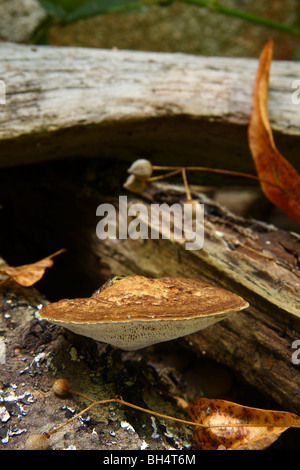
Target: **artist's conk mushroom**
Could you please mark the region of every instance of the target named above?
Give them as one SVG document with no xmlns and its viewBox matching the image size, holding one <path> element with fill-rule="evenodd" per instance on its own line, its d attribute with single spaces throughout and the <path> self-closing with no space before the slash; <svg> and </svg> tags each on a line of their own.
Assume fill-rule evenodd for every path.
<svg viewBox="0 0 300 470">
<path fill-rule="evenodd" d="M 190 334 L 205 328 L 225 318 L 231 313 L 236 312 L 248 307 L 248 303 L 239 296 L 224 289 L 215 287 L 200 281 L 183 278 L 168 278 L 152 279 L 141 276 L 130 276 L 122 279 L 89 298 L 69 299 L 64 299 L 46 306 L 41 309 L 39 313 L 40 317 L 64 327 L 74 332 L 120 348 L 124 350 L 134 350 L 143 348 L 156 343 L 170 340 Z"/>
</svg>

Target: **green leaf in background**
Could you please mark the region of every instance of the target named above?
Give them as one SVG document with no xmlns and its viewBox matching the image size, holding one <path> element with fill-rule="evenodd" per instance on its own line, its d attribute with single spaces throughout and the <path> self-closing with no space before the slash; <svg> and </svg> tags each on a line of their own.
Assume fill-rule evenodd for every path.
<svg viewBox="0 0 300 470">
<path fill-rule="evenodd" d="M 51 16 L 61 20 L 66 23 L 72 22 L 99 14 L 110 13 L 108 12 L 127 10 L 137 8 L 152 2 L 145 2 L 130 0 L 39 0 L 41 4 Z"/>
<path fill-rule="evenodd" d="M 86 0 L 82 0 L 78 2 L 76 0 L 73 2 L 66 0 L 39 0 L 40 3 L 44 9 L 48 12 L 51 17 L 57 18 L 61 20 L 65 20 L 68 13 L 68 7 L 71 8 L 71 4 L 73 4 L 73 8 L 74 8 L 74 4 L 76 5 L 78 3 L 82 3 Z"/>
<path fill-rule="evenodd" d="M 163 6 L 174 3 L 176 0 L 86 0 L 38 0 L 46 10 L 50 16 L 60 20 L 65 23 L 70 23 L 78 20 L 96 15 L 120 11 L 126 11 L 139 8 L 144 6 L 157 5 Z M 279 30 L 291 34 L 300 36 L 300 28 L 297 26 L 285 24 L 275 20 L 264 17 L 242 10 L 227 6 L 215 0 L 177 0 L 179 3 L 183 3 L 206 8 L 213 12 L 218 12 L 233 17 L 239 18 L 249 22 L 270 28 Z"/>
<path fill-rule="evenodd" d="M 75 21 L 79 19 L 85 18 L 99 14 L 109 13 L 110 12 L 126 10 L 137 8 L 141 6 L 143 2 L 128 0 L 90 0 L 83 2 L 83 5 L 78 8 L 68 15 L 67 22 L 71 22 Z"/>
</svg>

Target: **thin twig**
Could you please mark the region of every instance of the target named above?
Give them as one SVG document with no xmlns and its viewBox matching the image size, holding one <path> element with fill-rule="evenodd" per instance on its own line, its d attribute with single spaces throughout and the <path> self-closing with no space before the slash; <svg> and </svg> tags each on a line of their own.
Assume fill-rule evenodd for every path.
<svg viewBox="0 0 300 470">
<path fill-rule="evenodd" d="M 187 166 L 189 167 L 163 166 L 154 165 L 152 166 L 153 170 L 162 170 L 160 171 L 170 170 L 174 171 L 179 170 L 179 172 L 183 168 L 187 171 L 198 171 L 209 172 L 227 175 L 234 176 L 243 177 L 255 180 L 261 183 L 268 184 L 277 188 L 278 189 L 283 190 L 280 186 L 268 181 L 262 179 L 257 176 L 250 174 L 247 173 L 230 170 L 221 169 L 217 169 L 206 167 L 199 167 Z"/>
<path fill-rule="evenodd" d="M 160 175 L 153 177 L 148 178 L 147 182 L 151 182 L 167 178 L 175 175 L 181 172 L 181 169 L 177 169 L 177 170 L 172 171 L 168 173 L 161 175 Z"/>
<path fill-rule="evenodd" d="M 185 188 L 187 201 L 189 202 L 193 200 L 192 199 L 189 188 L 186 176 L 186 173 L 185 168 L 183 168 L 181 169 L 182 173 L 182 176 Z"/>
<path fill-rule="evenodd" d="M 221 424 L 207 425 L 179 418 L 174 417 L 150 410 L 144 408 L 118 398 L 105 399 L 97 401 L 79 392 L 70 389 L 69 391 L 82 397 L 92 402 L 91 404 L 75 415 L 66 422 L 53 429 L 49 431 L 44 433 L 48 437 L 49 437 L 63 427 L 82 415 L 84 413 L 91 409 L 93 406 L 105 404 L 110 403 L 118 403 L 154 416 L 160 417 L 161 418 L 175 421 L 184 424 L 207 429 L 210 428 L 217 428 L 240 427 L 283 427 L 282 425 L 274 423 L 255 424 L 243 423 L 228 424 L 224 423 Z M 288 427 L 300 427 L 300 426 L 295 425 L 293 425 Z"/>
</svg>

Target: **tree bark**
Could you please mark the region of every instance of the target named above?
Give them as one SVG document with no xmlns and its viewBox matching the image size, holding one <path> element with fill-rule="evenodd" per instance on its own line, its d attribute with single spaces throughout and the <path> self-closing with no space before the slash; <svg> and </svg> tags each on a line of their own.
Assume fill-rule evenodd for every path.
<svg viewBox="0 0 300 470">
<path fill-rule="evenodd" d="M 246 132 L 251 106 L 252 89 L 258 60 L 250 59 L 205 57 L 180 54 L 40 46 L 26 46 L 4 43 L 0 51 L 0 77 L 6 86 L 6 105 L 0 105 L 0 166 L 7 166 L 48 160 L 70 156 L 89 156 L 116 157 L 132 160 L 138 155 L 150 156 L 154 164 L 164 158 L 165 164 L 190 164 L 210 162 L 210 166 L 224 167 L 248 171 L 253 168 L 248 149 Z M 297 89 L 292 89 L 292 83 L 300 76 L 300 66 L 298 62 L 273 61 L 270 79 L 269 114 L 277 145 L 292 164 L 297 160 L 300 135 L 300 106 L 292 102 L 293 92 L 297 94 Z"/>
<path fill-rule="evenodd" d="M 96 249 L 103 262 L 108 263 L 113 273 L 142 273 L 148 276 L 160 277 L 165 276 L 182 276 L 200 279 L 236 292 L 249 302 L 250 307 L 213 326 L 185 338 L 190 347 L 200 354 L 204 354 L 235 370 L 249 383 L 278 402 L 284 407 L 299 413 L 300 401 L 298 391 L 300 384 L 299 363 L 293 343 L 300 338 L 300 306 L 299 302 L 300 286 L 299 262 L 300 256 L 300 238 L 298 234 L 284 231 L 260 222 L 236 216 L 203 195 L 194 193 L 194 198 L 205 205 L 205 218 L 204 245 L 202 249 L 195 251 L 189 251 L 180 243 L 175 240 L 126 240 L 113 243 L 109 240 L 97 242 Z M 157 185 L 148 196 L 152 202 L 163 202 L 167 197 L 169 203 L 185 200 L 185 193 L 175 188 Z M 147 211 L 150 215 L 150 201 Z M 133 202 L 142 201 L 134 198 Z"/>
<path fill-rule="evenodd" d="M 76 397 L 58 398 L 52 391 L 52 378 L 67 377 L 72 388 L 96 399 L 120 397 L 131 403 L 166 414 L 187 419 L 185 412 L 178 406 L 175 397 L 181 396 L 191 401 L 203 393 L 209 397 L 225 398 L 239 402 L 240 382 L 255 390 L 243 404 L 265 408 L 279 408 L 299 414 L 299 364 L 293 362 L 293 342 L 300 339 L 299 296 L 299 235 L 281 230 L 264 223 L 236 216 L 201 193 L 191 192 L 194 198 L 205 205 L 204 247 L 197 251 L 188 251 L 183 244 L 170 239 L 146 240 L 99 240 L 96 235 L 96 207 L 103 202 L 113 203 L 118 210 L 118 199 L 109 193 L 111 167 L 96 171 L 105 186 L 106 196 L 100 195 L 96 182 L 82 176 L 90 173 L 81 161 L 76 170 L 74 161 L 72 167 L 55 165 L 5 169 L 1 190 L 4 203 L 2 249 L 18 265 L 36 261 L 64 246 L 68 250 L 54 261 L 36 288 L 21 288 L 9 282 L 0 289 L 1 327 L 0 349 L 2 390 L 0 438 L 3 449 L 22 449 L 30 434 L 48 431 L 64 422 L 87 405 L 86 400 Z M 105 279 L 114 274 L 137 274 L 156 277 L 167 276 L 181 276 L 204 280 L 237 293 L 250 303 L 250 307 L 198 333 L 131 353 L 124 353 L 36 319 L 35 312 L 48 300 L 37 291 L 47 293 L 47 281 L 53 286 L 49 297 L 88 297 Z M 50 447 L 56 450 L 75 446 L 79 449 L 139 449 L 145 446 L 149 449 L 191 449 L 195 444 L 191 428 L 125 408 L 116 405 L 99 407 L 91 410 L 86 421 L 75 420 L 52 437 Z M 168 203 L 183 202 L 186 196 L 182 187 L 155 183 L 139 196 L 128 195 L 128 203 L 141 202 L 149 209 L 151 203 Z M 265 398 L 255 402 L 257 391 Z M 207 375 L 216 383 L 207 382 Z"/>
<path fill-rule="evenodd" d="M 237 216 L 200 192 L 193 191 L 193 198 L 204 204 L 205 212 L 204 246 L 201 250 L 187 251 L 184 244 L 173 239 L 143 240 L 99 240 L 96 235 L 96 208 L 102 202 L 113 203 L 118 210 L 117 194 L 122 194 L 129 162 L 138 156 L 148 157 L 153 164 L 190 164 L 247 171 L 253 167 L 246 136 L 253 81 L 257 64 L 256 60 L 207 58 L 184 55 L 68 48 L 34 47 L 5 44 L 0 51 L 1 78 L 6 83 L 6 105 L 0 106 L 1 224 L 0 242 L 3 256 L 12 265 L 17 266 L 36 261 L 62 248 L 67 248 L 65 261 L 58 259 L 38 286 L 41 292 L 57 298 L 89 296 L 111 275 L 138 274 L 155 277 L 182 276 L 200 279 L 236 292 L 249 302 L 249 308 L 199 333 L 130 355 L 117 353 L 104 346 L 37 321 L 33 315 L 40 304 L 48 301 L 34 289 L 20 289 L 10 284 L 0 291 L 2 312 L 0 345 L 1 375 L 1 441 L 4 448 L 22 448 L 27 435 L 20 427 L 20 418 L 28 432 L 46 431 L 64 420 L 63 406 L 83 408 L 85 401 L 71 398 L 66 402 L 54 396 L 51 387 L 53 377 L 66 376 L 74 389 L 100 398 L 120 395 L 128 401 L 151 409 L 187 418 L 174 400 L 174 396 L 188 394 L 189 400 L 199 397 L 199 385 L 193 388 L 188 377 L 193 368 L 194 384 L 199 364 L 208 359 L 228 369 L 237 377 L 287 411 L 300 412 L 300 374 L 294 342 L 300 339 L 299 290 L 300 239 L 298 234 L 278 229 L 266 223 Z M 167 427 L 163 421 L 141 420 L 138 414 L 117 408 L 94 413 L 89 425 L 72 422 L 70 434 L 62 430 L 52 442 L 53 448 L 67 448 L 79 437 L 78 448 L 135 449 L 148 444 L 150 449 L 166 449 L 170 444 L 177 449 L 190 448 L 193 443 L 191 429 Z M 291 164 L 297 159 L 300 122 L 299 107 L 291 104 L 291 82 L 300 75 L 299 63 L 276 62 L 272 66 L 270 86 L 270 118 L 275 134 Z M 187 196 L 181 186 L 155 183 L 139 196 L 128 195 L 128 202 L 143 202 L 150 212 L 151 203 L 182 203 Z M 14 401 L 26 400 L 28 415 L 10 411 L 8 403 L 15 386 L 20 392 Z M 136 430 L 135 434 L 124 434 L 121 421 L 127 422 Z M 29 395 L 20 399 L 25 377 Z M 213 395 L 231 397 L 227 389 Z M 45 165 L 19 165 L 40 162 Z"/>
</svg>

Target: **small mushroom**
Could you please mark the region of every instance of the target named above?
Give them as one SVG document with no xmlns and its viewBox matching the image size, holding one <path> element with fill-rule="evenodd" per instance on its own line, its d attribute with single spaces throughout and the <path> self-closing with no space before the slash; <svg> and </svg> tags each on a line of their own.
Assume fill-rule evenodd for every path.
<svg viewBox="0 0 300 470">
<path fill-rule="evenodd" d="M 133 175 L 139 179 L 146 180 L 151 177 L 153 170 L 152 165 L 150 161 L 145 159 L 139 159 L 135 161 L 134 161 L 128 170 L 128 174 L 129 173 Z"/>
<path fill-rule="evenodd" d="M 127 179 L 123 186 L 126 189 L 134 193 L 141 193 L 146 188 L 147 184 L 147 180 L 142 179 L 138 179 L 135 175 L 131 174 Z"/>
<path fill-rule="evenodd" d="M 166 277 L 158 279 L 152 279 L 141 276 L 128 276 L 114 283 L 109 287 L 96 293 L 91 298 L 64 299 L 44 306 L 39 312 L 40 317 L 61 326 L 74 332 L 117 347 L 121 349 L 130 351 L 140 349 L 156 343 L 170 340 L 190 334 L 205 328 L 225 318 L 231 313 L 236 312 L 248 307 L 248 303 L 237 295 L 222 288 L 215 287 L 201 281 L 184 278 L 176 278 Z"/>
</svg>

